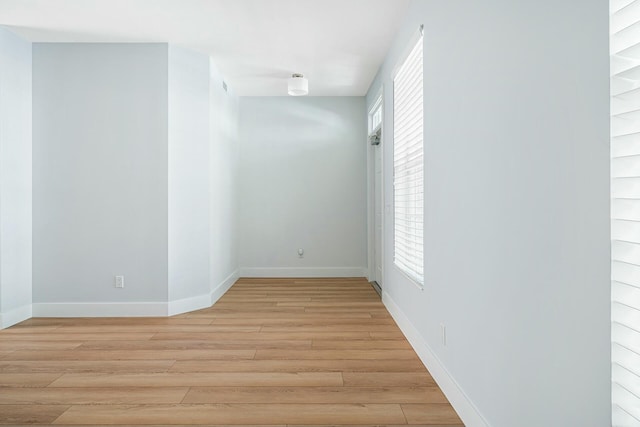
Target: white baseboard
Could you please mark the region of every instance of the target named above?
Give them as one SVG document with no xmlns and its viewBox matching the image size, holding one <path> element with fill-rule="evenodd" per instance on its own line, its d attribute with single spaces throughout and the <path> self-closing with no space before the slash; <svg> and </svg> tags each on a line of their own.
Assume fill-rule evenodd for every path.
<svg viewBox="0 0 640 427">
<path fill-rule="evenodd" d="M 27 304 L 20 307 L 4 312 L 0 312 L 0 329 L 4 329 L 28 319 L 32 317 L 32 304 Z"/>
<path fill-rule="evenodd" d="M 307 278 L 328 277 L 364 277 L 366 272 L 364 267 L 293 267 L 271 268 L 266 267 L 262 268 L 253 268 L 245 267 L 239 269 L 239 277 L 303 277 Z"/>
<path fill-rule="evenodd" d="M 142 302 L 132 303 L 124 302 L 102 303 L 35 303 L 29 306 L 28 316 L 24 311 L 23 317 L 11 314 L 7 319 L 19 319 L 11 324 L 33 317 L 165 317 L 210 307 L 234 284 L 238 277 L 237 270 L 214 289 L 210 293 L 167 302 Z M 10 326 L 9 320 L 5 326 L 5 316 L 3 313 L 0 318 L 0 328 Z"/>
<path fill-rule="evenodd" d="M 171 301 L 168 304 L 168 315 L 171 316 L 210 307 L 224 295 L 235 282 L 238 278 L 238 271 L 236 270 L 226 278 L 223 282 L 219 284 L 207 294 Z"/>
<path fill-rule="evenodd" d="M 215 288 L 211 291 L 210 295 L 209 306 L 211 306 L 217 302 L 231 287 L 239 278 L 238 269 L 232 273 L 221 283 Z"/>
<path fill-rule="evenodd" d="M 111 303 L 33 303 L 33 316 L 36 317 L 165 317 L 168 313 L 167 302 L 138 302 L 134 303 L 122 302 L 115 302 Z"/>
<path fill-rule="evenodd" d="M 430 348 L 422 336 L 400 308 L 386 292 L 383 292 L 382 301 L 421 360 L 467 427 L 489 427 L 489 423 L 484 418 Z"/>
<path fill-rule="evenodd" d="M 168 316 L 173 316 L 175 315 L 210 307 L 210 294 L 204 294 L 196 296 L 170 301 L 169 301 L 167 305 L 168 307 L 167 312 Z"/>
</svg>

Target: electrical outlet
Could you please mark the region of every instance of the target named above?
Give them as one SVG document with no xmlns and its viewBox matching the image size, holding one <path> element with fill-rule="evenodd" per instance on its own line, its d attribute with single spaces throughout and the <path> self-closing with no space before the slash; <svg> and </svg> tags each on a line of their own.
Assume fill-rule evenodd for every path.
<svg viewBox="0 0 640 427">
<path fill-rule="evenodd" d="M 124 276 L 115 276 L 115 287 L 118 288 L 124 288 Z"/>
<path fill-rule="evenodd" d="M 445 346 L 447 345 L 446 328 L 446 326 L 442 323 L 440 324 L 441 330 L 441 335 L 442 345 Z"/>
</svg>

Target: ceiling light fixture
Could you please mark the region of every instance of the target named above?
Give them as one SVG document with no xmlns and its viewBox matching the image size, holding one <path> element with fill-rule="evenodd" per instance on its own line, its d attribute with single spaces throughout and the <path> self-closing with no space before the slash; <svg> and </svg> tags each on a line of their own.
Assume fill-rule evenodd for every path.
<svg viewBox="0 0 640 427">
<path fill-rule="evenodd" d="M 292 74 L 292 77 L 288 81 L 288 94 L 292 96 L 303 96 L 308 94 L 308 80 L 301 74 Z"/>
</svg>

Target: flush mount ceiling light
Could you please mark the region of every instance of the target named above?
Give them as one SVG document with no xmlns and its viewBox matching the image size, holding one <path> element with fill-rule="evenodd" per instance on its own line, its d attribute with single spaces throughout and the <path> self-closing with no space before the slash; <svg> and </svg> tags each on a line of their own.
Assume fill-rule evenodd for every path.
<svg viewBox="0 0 640 427">
<path fill-rule="evenodd" d="M 301 74 L 292 74 L 292 77 L 288 81 L 288 94 L 292 96 L 302 96 L 308 94 L 308 80 Z"/>
</svg>

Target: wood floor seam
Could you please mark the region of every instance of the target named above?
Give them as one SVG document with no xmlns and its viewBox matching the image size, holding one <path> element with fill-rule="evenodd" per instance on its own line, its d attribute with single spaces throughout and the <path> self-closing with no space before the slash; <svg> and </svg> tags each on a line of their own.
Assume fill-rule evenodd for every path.
<svg viewBox="0 0 640 427">
<path fill-rule="evenodd" d="M 405 424 L 409 424 L 408 420 L 406 416 L 406 412 L 405 414 L 404 409 L 402 405 L 400 405 L 400 408 L 402 412 L 405 419 Z"/>
<path fill-rule="evenodd" d="M 66 406 L 66 409 L 65 409 L 50 423 L 55 424 L 56 422 L 64 413 L 70 409 L 72 405 Z"/>
<path fill-rule="evenodd" d="M 56 381 L 65 374 L 59 374 L 56 378 L 52 379 L 46 386 L 45 384 L 45 387 L 49 387 Z"/>
<path fill-rule="evenodd" d="M 180 405 L 181 403 L 182 405 L 189 394 L 191 390 L 194 387 L 188 387 L 185 391 L 185 392 L 180 401 Z"/>
</svg>

